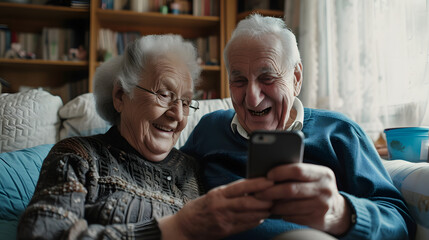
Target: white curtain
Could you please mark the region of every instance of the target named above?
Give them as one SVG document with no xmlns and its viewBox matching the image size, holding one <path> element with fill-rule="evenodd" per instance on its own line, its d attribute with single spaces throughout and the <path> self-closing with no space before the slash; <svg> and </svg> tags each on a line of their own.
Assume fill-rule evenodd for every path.
<svg viewBox="0 0 429 240">
<path fill-rule="evenodd" d="M 299 46 L 304 68 L 304 76 L 303 88 L 299 97 L 306 107 L 321 108 L 342 112 L 357 122 L 375 139 L 384 128 L 407 126 L 429 126 L 429 0 L 299 0 Z M 291 6 L 291 2 L 286 1 L 285 7 Z M 286 10 L 286 21 L 291 10 Z"/>
</svg>

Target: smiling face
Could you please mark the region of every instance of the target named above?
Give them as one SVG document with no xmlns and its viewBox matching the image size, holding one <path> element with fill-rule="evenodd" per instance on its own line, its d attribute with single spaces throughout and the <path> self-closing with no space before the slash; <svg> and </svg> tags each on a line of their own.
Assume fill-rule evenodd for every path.
<svg viewBox="0 0 429 240">
<path fill-rule="evenodd" d="M 233 41 L 228 50 L 230 90 L 231 94 L 232 102 L 237 114 L 239 122 L 248 133 L 257 130 L 273 130 L 277 129 L 282 130 L 287 129 L 296 116 L 296 112 L 292 107 L 294 99 L 299 93 L 301 85 L 301 72 L 302 68 L 300 64 L 295 69 L 286 69 L 285 58 L 287 54 L 283 54 L 281 42 L 275 35 L 266 35 L 258 39 L 247 38 L 242 36 Z"/>
<path fill-rule="evenodd" d="M 149 160 L 154 161 L 161 161 L 166 157 L 177 141 L 180 134 L 187 124 L 187 116 L 183 116 L 182 106 L 181 101 L 177 101 L 168 108 L 158 105 L 154 94 L 134 88 L 134 95 L 132 99 L 117 85 L 114 90 L 114 102 L 115 108 L 120 114 L 120 123 L 118 127 L 121 134 L 136 150 Z M 158 57 L 147 67 L 139 86 L 155 92 L 162 90 L 168 90 L 173 92 L 181 99 L 187 98 L 192 99 L 192 80 L 188 69 L 184 63 L 173 57 Z"/>
</svg>

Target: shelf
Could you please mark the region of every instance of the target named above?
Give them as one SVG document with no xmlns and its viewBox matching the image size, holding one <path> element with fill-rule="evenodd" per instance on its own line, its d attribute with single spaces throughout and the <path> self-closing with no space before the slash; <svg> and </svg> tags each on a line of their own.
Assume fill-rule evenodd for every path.
<svg viewBox="0 0 429 240">
<path fill-rule="evenodd" d="M 25 68 L 30 70 L 31 69 L 45 69 L 66 70 L 88 70 L 88 61 L 58 61 L 44 60 L 36 59 L 32 60 L 20 59 L 0 59 L 0 68 L 6 67 L 11 68 L 17 68 L 21 69 Z"/>
<path fill-rule="evenodd" d="M 0 73 L 1 77 L 8 80 L 11 84 L 9 91 L 14 92 L 18 91 L 21 86 L 29 86 L 36 87 L 41 86 L 49 88 L 62 88 L 69 85 L 74 87 L 76 82 L 83 82 L 87 88 L 77 89 L 82 93 L 93 90 L 93 76 L 97 67 L 101 64 L 97 60 L 97 46 L 99 42 L 99 30 L 103 28 L 118 32 L 125 32 L 138 31 L 140 35 L 157 34 L 178 34 L 187 39 L 206 38 L 214 35 L 218 36 L 219 51 L 221 55 L 225 40 L 225 15 L 226 3 L 230 0 L 219 0 L 219 16 L 196 16 L 188 14 L 163 14 L 159 12 L 138 12 L 127 10 L 109 10 L 100 8 L 101 0 L 92 0 L 89 9 L 83 9 L 61 6 L 26 4 L 4 2 L 0 2 L 0 25 L 6 25 L 12 32 L 41 34 L 45 28 L 64 28 L 76 30 L 82 38 L 87 37 L 88 44 L 87 49 L 88 61 L 54 61 L 37 59 L 33 60 L 21 59 L 10 59 L 0 58 Z M 221 66 L 202 65 L 202 78 L 204 82 L 202 90 L 214 90 L 221 95 L 224 91 L 225 82 L 224 78 L 225 72 L 222 59 L 219 59 Z M 65 97 L 64 102 L 70 100 Z"/>
<path fill-rule="evenodd" d="M 284 16 L 284 12 L 280 10 L 259 9 L 254 9 L 254 10 L 242 12 L 237 15 L 237 22 L 243 19 L 247 16 L 253 13 L 258 13 L 264 16 L 269 16 L 283 18 Z"/>
<path fill-rule="evenodd" d="M 220 20 L 219 16 L 196 16 L 185 14 L 164 14 L 156 12 L 146 12 L 142 13 L 125 10 L 113 10 L 97 9 L 96 15 L 100 22 L 100 27 L 109 28 L 118 31 L 139 31 L 143 33 L 149 32 L 153 34 L 175 33 L 184 35 L 184 37 L 194 37 L 196 32 L 200 37 L 202 33 L 210 34 L 215 28 L 217 33 L 219 32 Z"/>
<path fill-rule="evenodd" d="M 203 71 L 220 71 L 220 66 L 218 65 L 201 65 L 202 72 Z M 104 62 L 97 62 L 96 67 L 98 67 Z M 0 60 L 0 67 L 1 65 L 1 58 Z"/>
<path fill-rule="evenodd" d="M 0 19 L 4 18 L 25 19 L 32 19 L 45 20 L 58 21 L 76 19 L 89 19 L 89 9 L 80 9 L 68 7 L 59 6 L 41 5 L 28 4 L 8 3 L 0 2 Z"/>
<path fill-rule="evenodd" d="M 218 65 L 202 65 L 201 67 L 203 71 L 220 71 L 220 66 Z"/>
</svg>

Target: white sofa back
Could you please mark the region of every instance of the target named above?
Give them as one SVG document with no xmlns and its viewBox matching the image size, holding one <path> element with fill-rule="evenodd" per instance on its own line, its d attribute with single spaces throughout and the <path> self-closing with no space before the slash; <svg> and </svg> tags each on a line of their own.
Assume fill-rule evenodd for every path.
<svg viewBox="0 0 429 240">
<path fill-rule="evenodd" d="M 0 152 L 8 152 L 31 147 L 43 144 L 52 144 L 64 138 L 75 136 L 87 136 L 106 132 L 110 127 L 109 123 L 104 120 L 96 113 L 94 97 L 92 93 L 87 93 L 79 96 L 64 105 L 58 96 L 54 96 L 47 92 L 39 89 L 35 89 L 28 91 L 15 94 L 4 94 L 0 95 Z M 230 99 L 200 100 L 200 109 L 195 113 L 188 117 L 188 123 L 186 127 L 183 131 L 176 145 L 178 149 L 185 143 L 192 130 L 204 114 L 221 109 L 228 109 L 233 107 Z"/>
</svg>

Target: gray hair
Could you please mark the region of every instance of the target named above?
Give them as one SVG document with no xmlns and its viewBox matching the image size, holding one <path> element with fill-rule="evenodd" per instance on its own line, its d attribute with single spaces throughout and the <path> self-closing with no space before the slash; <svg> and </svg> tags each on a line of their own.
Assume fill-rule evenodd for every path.
<svg viewBox="0 0 429 240">
<path fill-rule="evenodd" d="M 168 55 L 172 55 L 176 56 L 184 62 L 188 68 L 192 79 L 192 89 L 198 80 L 201 72 L 201 68 L 197 62 L 197 53 L 196 49 L 191 43 L 186 41 L 179 35 L 168 34 L 166 35 L 150 35 L 142 37 L 128 44 L 123 56 L 113 57 L 98 67 L 94 76 L 94 94 L 96 102 L 96 110 L 101 117 L 112 124 L 117 124 L 119 114 L 115 109 L 113 105 L 113 99 L 112 92 L 115 84 L 119 85 L 128 96 L 133 97 L 133 90 L 142 79 L 144 80 L 144 74 L 147 69 L 149 63 L 158 57 L 162 57 Z"/>
<path fill-rule="evenodd" d="M 285 23 L 282 19 L 273 17 L 265 17 L 258 14 L 253 14 L 239 22 L 236 28 L 233 32 L 231 38 L 226 45 L 224 49 L 224 59 L 227 70 L 229 73 L 229 68 L 228 53 L 230 45 L 238 38 L 243 36 L 254 39 L 258 39 L 263 36 L 269 34 L 273 34 L 279 37 L 283 47 L 283 54 L 287 54 L 285 56 L 286 62 L 284 63 L 288 69 L 292 69 L 299 63 L 301 63 L 300 53 L 299 52 L 295 35 L 288 29 Z"/>
</svg>

